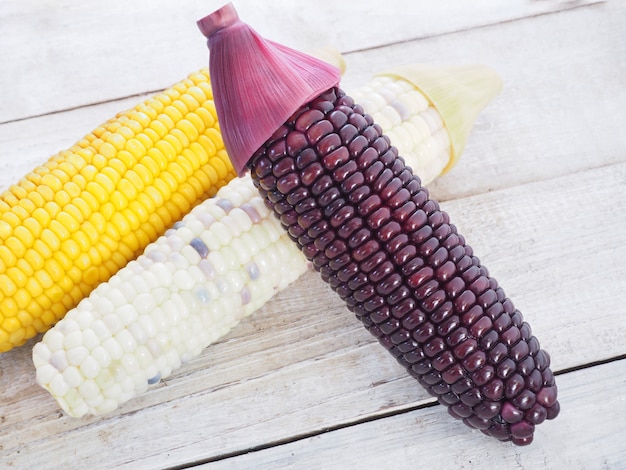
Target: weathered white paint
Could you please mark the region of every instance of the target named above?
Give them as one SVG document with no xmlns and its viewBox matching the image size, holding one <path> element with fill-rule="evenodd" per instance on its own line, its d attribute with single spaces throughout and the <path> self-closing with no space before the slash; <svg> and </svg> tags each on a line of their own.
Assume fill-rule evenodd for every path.
<svg viewBox="0 0 626 470">
<path fill-rule="evenodd" d="M 372 72 L 402 62 L 458 63 L 481 62 L 493 67 L 504 77 L 504 90 L 482 114 L 458 167 L 433 184 L 433 192 L 486 265 L 516 303 L 551 356 L 556 371 L 621 357 L 626 353 L 623 293 L 626 289 L 626 250 L 622 228 L 626 225 L 626 86 L 626 43 L 623 31 L 626 7 L 622 2 L 514 1 L 504 6 L 495 0 L 416 2 L 405 12 L 400 1 L 387 2 L 385 11 L 371 16 L 375 4 L 361 1 L 348 25 L 328 18 L 347 17 L 349 2 L 273 2 L 271 8 L 255 11 L 259 2 L 237 1 L 240 14 L 264 33 L 304 49 L 320 37 L 344 51 L 360 50 L 347 55 L 346 89 L 364 82 Z M 166 381 L 107 417 L 75 419 L 64 416 L 46 392 L 35 385 L 29 345 L 0 355 L 0 467 L 9 468 L 166 468 L 237 455 L 206 466 L 210 468 L 381 468 L 389 462 L 400 468 L 430 467 L 437 463 L 450 468 L 617 468 L 626 460 L 619 427 L 626 417 L 624 360 L 559 376 L 563 415 L 539 427 L 534 445 L 521 449 L 493 442 L 449 418 L 441 406 L 409 411 L 433 401 L 359 324 L 315 273 L 309 273 Z M 189 2 L 184 8 L 167 2 L 84 4 L 67 0 L 51 2 L 6 0 L 0 8 L 0 118 L 0 130 L 0 189 L 4 189 L 53 153 L 68 146 L 109 117 L 143 98 L 119 98 L 159 90 L 205 64 L 206 51 L 193 22 L 222 3 Z M 93 53 L 95 44 L 113 51 L 105 56 Z M 372 17 L 387 25 L 374 31 Z M 246 454 L 249 449 L 267 446 L 268 450 Z M 48 41 L 43 49 L 33 39 Z M 135 42 L 124 48 L 124 38 Z"/>
</svg>

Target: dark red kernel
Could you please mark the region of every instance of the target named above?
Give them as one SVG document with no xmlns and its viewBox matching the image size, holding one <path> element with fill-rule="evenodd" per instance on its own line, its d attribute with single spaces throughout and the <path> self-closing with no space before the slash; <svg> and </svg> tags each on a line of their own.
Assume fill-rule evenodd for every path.
<svg viewBox="0 0 626 470">
<path fill-rule="evenodd" d="M 516 365 L 514 361 L 507 356 L 499 365 L 497 369 L 498 376 L 502 379 L 506 379 L 514 374 L 516 370 Z"/>
<path fill-rule="evenodd" d="M 392 178 L 388 183 L 381 188 L 380 193 L 381 199 L 386 202 L 398 192 L 401 190 L 403 185 L 401 180 L 398 178 L 393 176 L 393 172 L 391 172 Z"/>
<path fill-rule="evenodd" d="M 360 218 L 353 217 L 342 224 L 338 229 L 337 233 L 340 238 L 348 239 L 356 230 L 362 228 L 363 224 L 363 220 Z"/>
<path fill-rule="evenodd" d="M 282 139 L 277 141 L 276 141 L 269 147 L 267 151 L 267 155 L 272 163 L 273 162 L 275 166 L 283 157 L 287 155 L 286 140 Z"/>
<path fill-rule="evenodd" d="M 457 297 L 465 288 L 465 284 L 461 277 L 454 277 L 451 281 L 447 283 L 444 287 L 449 298 L 453 299 Z"/>
<path fill-rule="evenodd" d="M 355 139 L 359 135 L 358 130 L 354 126 L 350 124 L 345 124 L 339 131 L 339 135 L 344 145 L 347 145 Z"/>
<path fill-rule="evenodd" d="M 492 326 L 492 321 L 486 316 L 484 316 L 470 326 L 470 334 L 474 337 L 478 339 L 485 335 L 489 331 L 491 330 Z"/>
<path fill-rule="evenodd" d="M 389 335 L 391 334 L 400 328 L 400 322 L 396 319 L 392 318 L 388 320 L 383 322 L 379 322 L 378 325 L 380 329 L 384 334 Z M 404 341 L 406 341 L 407 337 Z"/>
<path fill-rule="evenodd" d="M 348 193 L 351 202 L 358 202 L 360 199 L 362 194 L 366 195 L 369 194 L 369 188 L 363 186 L 364 178 L 362 173 L 354 173 L 341 183 L 340 187 L 343 193 Z M 362 188 L 364 189 L 357 193 L 357 191 Z"/>
<path fill-rule="evenodd" d="M 456 310 L 462 313 L 466 311 L 476 302 L 476 298 L 473 292 L 466 290 L 460 295 L 455 299 L 454 303 Z"/>
<path fill-rule="evenodd" d="M 389 168 L 385 168 L 376 179 L 372 184 L 372 190 L 380 194 L 381 198 L 385 199 L 384 196 L 384 191 L 388 186 L 394 177 L 393 172 Z"/>
<path fill-rule="evenodd" d="M 549 387 L 545 387 L 538 392 L 536 397 L 537 402 L 547 408 L 551 407 L 556 403 L 557 393 L 556 387 L 553 386 Z"/>
<path fill-rule="evenodd" d="M 425 212 L 421 210 L 415 210 L 406 220 L 403 225 L 403 229 L 407 232 L 411 233 L 416 231 L 421 228 L 425 225 L 427 220 L 427 216 Z"/>
<path fill-rule="evenodd" d="M 427 298 L 422 301 L 422 308 L 427 312 L 432 312 L 436 310 L 439 306 L 443 304 L 446 298 L 445 292 L 442 290 L 436 290 L 434 293 L 430 294 Z"/>
<path fill-rule="evenodd" d="M 456 364 L 445 370 L 442 374 L 442 378 L 449 384 L 454 385 L 463 378 L 465 377 L 465 373 L 461 365 Z M 471 385 L 466 389 L 468 390 L 472 388 Z"/>
<path fill-rule="evenodd" d="M 332 187 L 333 183 L 332 179 L 329 175 L 325 174 L 317 179 L 313 184 L 311 188 L 311 193 L 316 196 L 318 196 L 326 191 Z"/>
<path fill-rule="evenodd" d="M 447 319 L 443 322 L 438 325 L 437 332 L 440 336 L 446 336 L 452 333 L 457 330 L 460 324 L 460 320 L 458 316 L 455 315 Z"/>
<path fill-rule="evenodd" d="M 411 296 L 411 292 L 405 285 L 401 285 L 401 286 L 386 297 L 386 301 L 391 307 L 403 301 Z"/>
<path fill-rule="evenodd" d="M 350 206 L 343 206 L 336 212 L 330 217 L 329 221 L 332 227 L 336 229 L 341 226 L 348 221 L 353 219 L 355 212 L 354 208 Z"/>
<path fill-rule="evenodd" d="M 520 361 L 517 365 L 517 369 L 522 375 L 526 377 L 527 376 L 534 370 L 536 370 L 536 364 L 534 360 L 531 356 L 527 356 L 527 357 Z"/>
<path fill-rule="evenodd" d="M 439 283 L 435 280 L 431 280 L 423 284 L 415 290 L 415 294 L 418 299 L 424 299 L 429 296 L 439 288 Z"/>
<path fill-rule="evenodd" d="M 469 372 L 473 372 L 482 367 L 486 364 L 487 360 L 485 353 L 482 351 L 477 351 L 466 357 L 463 361 L 463 365 L 465 369 Z"/>
<path fill-rule="evenodd" d="M 448 408 L 448 412 L 454 417 L 459 419 L 467 418 L 473 415 L 473 411 L 470 407 L 462 403 L 458 403 Z"/>
<path fill-rule="evenodd" d="M 333 110 L 328 114 L 327 118 L 333 125 L 335 130 L 338 131 L 342 129 L 348 122 L 348 118 L 346 114 L 342 112 L 337 110 Z"/>
<path fill-rule="evenodd" d="M 313 124 L 323 119 L 324 119 L 324 113 L 318 110 L 314 109 L 309 110 L 305 111 L 296 119 L 294 127 L 296 131 L 304 132 L 310 128 Z"/>
<path fill-rule="evenodd" d="M 501 404 L 498 402 L 484 401 L 479 404 L 473 408 L 473 410 L 477 417 L 485 420 L 489 420 L 493 418 L 499 414 L 501 409 Z"/>
<path fill-rule="evenodd" d="M 443 371 L 456 362 L 454 355 L 449 351 L 444 351 L 439 355 L 432 360 L 432 367 L 441 372 Z"/>
<path fill-rule="evenodd" d="M 321 158 L 325 168 L 329 170 L 333 170 L 337 168 L 341 165 L 351 162 L 352 164 L 351 168 L 353 168 L 352 172 L 357 171 L 357 166 L 355 160 L 350 160 L 350 156 L 348 150 L 345 146 L 342 146 L 325 155 Z M 347 176 L 343 176 L 342 180 L 343 179 Z"/>
<path fill-rule="evenodd" d="M 393 220 L 389 220 L 381 227 L 379 229 L 377 233 L 378 239 L 383 242 L 386 242 L 390 240 L 395 237 L 400 239 L 403 241 L 402 245 L 409 241 L 407 236 L 401 233 L 401 227 L 399 223 Z M 390 249 L 391 253 L 397 250 Z"/>
<path fill-rule="evenodd" d="M 532 436 L 534 431 L 534 425 L 526 421 L 523 420 L 519 422 L 511 425 L 510 430 L 511 428 L 511 433 L 514 438 L 528 438 Z"/>
<path fill-rule="evenodd" d="M 426 315 L 418 310 L 414 310 L 414 311 L 405 317 L 402 322 L 403 327 L 410 331 L 414 330 L 418 327 L 423 324 L 426 319 Z M 414 336 L 416 340 L 418 339 Z M 393 315 L 393 308 L 392 313 Z"/>
<path fill-rule="evenodd" d="M 407 281 L 409 287 L 413 288 L 417 288 L 427 281 L 433 278 L 434 272 L 432 268 L 426 266 L 421 269 L 410 276 Z"/>
<path fill-rule="evenodd" d="M 472 325 L 484 316 L 484 311 L 477 305 L 475 305 L 471 308 L 461 316 L 462 322 L 466 325 Z"/>
<path fill-rule="evenodd" d="M 477 349 L 478 345 L 474 339 L 466 339 L 465 332 L 463 328 L 459 328 L 454 334 L 449 336 L 448 341 L 451 347 L 453 347 L 453 351 L 458 358 L 462 359 L 469 355 Z M 458 343 L 459 338 L 464 338 L 459 342 Z M 453 345 L 457 342 L 456 346 Z"/>
<path fill-rule="evenodd" d="M 477 405 L 483 400 L 483 396 L 478 388 L 472 388 L 461 395 L 460 398 L 463 403 L 471 407 L 473 407 Z"/>
<path fill-rule="evenodd" d="M 535 404 L 536 400 L 536 396 L 531 390 L 525 389 L 515 397 L 511 402 L 521 410 L 527 410 L 531 408 Z"/>
<path fill-rule="evenodd" d="M 515 326 L 511 326 L 505 331 L 500 335 L 502 341 L 508 346 L 512 346 L 516 344 L 520 340 L 521 336 L 520 330 Z M 504 315 L 499 318 L 507 317 Z M 495 321 L 497 322 L 499 319 Z"/>
<path fill-rule="evenodd" d="M 493 347 L 489 353 L 489 359 L 492 364 L 496 365 L 506 358 L 508 354 L 508 349 L 503 343 L 499 343 Z"/>
<path fill-rule="evenodd" d="M 491 425 L 491 421 L 487 419 L 482 419 L 475 416 L 471 416 L 462 420 L 467 425 L 475 429 L 484 430 L 488 429 Z"/>
<path fill-rule="evenodd" d="M 453 392 L 459 395 L 463 393 L 472 388 L 473 388 L 474 385 L 471 380 L 467 377 L 463 377 L 455 383 L 454 383 L 452 388 Z"/>
<path fill-rule="evenodd" d="M 488 365 L 479 369 L 471 374 L 471 377 L 475 384 L 480 387 L 490 382 L 494 378 L 495 372 L 492 366 Z"/>
<path fill-rule="evenodd" d="M 519 361 L 523 359 L 529 355 L 529 347 L 527 341 L 519 341 L 511 348 L 510 352 L 511 356 L 514 361 Z"/>
<path fill-rule="evenodd" d="M 413 332 L 413 337 L 416 341 L 420 343 L 424 343 L 435 335 L 436 329 L 435 325 L 429 323 L 423 323 L 417 328 Z"/>
<path fill-rule="evenodd" d="M 399 351 L 403 353 L 403 358 L 406 362 L 408 356 L 406 353 L 413 351 L 419 348 L 419 344 L 415 341 L 411 339 L 408 339 L 408 340 L 402 343 L 397 346 Z"/>
<path fill-rule="evenodd" d="M 543 378 L 541 373 L 538 369 L 534 369 L 532 372 L 525 377 L 526 385 L 528 389 L 536 393 L 540 390 L 543 384 Z"/>
<path fill-rule="evenodd" d="M 398 277 L 401 281 L 400 275 L 395 273 L 395 266 L 389 261 L 385 261 L 377 266 L 370 272 L 368 277 L 370 281 L 374 283 L 378 283 L 382 281 L 386 277 L 394 273 L 393 275 Z"/>
<path fill-rule="evenodd" d="M 360 268 L 363 272 L 368 273 L 374 269 L 380 264 L 386 260 L 386 254 L 380 251 L 377 251 L 364 261 L 360 263 Z"/>
<path fill-rule="evenodd" d="M 397 221 L 402 223 L 408 218 L 417 210 L 417 206 L 414 202 L 409 200 L 401 205 L 400 207 L 393 210 L 392 215 Z"/>
<path fill-rule="evenodd" d="M 406 188 L 402 188 L 393 195 L 386 201 L 388 206 L 393 209 L 396 209 L 400 207 L 410 198 L 410 194 Z M 398 218 L 397 216 L 394 210 L 394 217 Z"/>
<path fill-rule="evenodd" d="M 406 263 L 415 258 L 417 253 L 417 249 L 412 245 L 407 244 L 398 250 L 393 254 L 392 258 L 394 262 L 397 266 L 402 266 Z"/>
<path fill-rule="evenodd" d="M 339 148 L 342 144 L 341 139 L 338 134 L 333 133 L 325 136 L 317 143 L 316 147 L 318 155 L 325 156 L 330 153 Z"/>
<path fill-rule="evenodd" d="M 388 276 L 379 282 L 376 288 L 376 292 L 380 295 L 386 296 L 393 292 L 402 284 L 402 278 L 399 274 L 395 274 L 395 273 Z"/>
<path fill-rule="evenodd" d="M 501 380 L 497 379 L 493 379 L 481 388 L 483 395 L 488 399 L 494 401 L 498 401 L 502 399 L 504 392 L 504 384 Z"/>
<path fill-rule="evenodd" d="M 524 388 L 524 380 L 522 376 L 518 374 L 515 374 L 505 381 L 505 395 L 507 399 L 511 399 L 517 396 Z"/>
<path fill-rule="evenodd" d="M 330 121 L 326 120 L 321 120 L 316 122 L 309 127 L 305 133 L 308 141 L 310 145 L 315 145 L 323 138 L 330 134 L 334 131 L 334 127 Z"/>
<path fill-rule="evenodd" d="M 314 162 L 318 161 L 319 159 L 314 149 L 310 148 L 306 148 L 296 155 L 295 160 L 296 165 L 299 170 L 303 169 L 307 167 Z"/>
<path fill-rule="evenodd" d="M 367 148 L 369 144 L 366 138 L 362 135 L 358 135 L 351 140 L 347 145 L 347 149 L 351 158 L 356 158 Z"/>
<path fill-rule="evenodd" d="M 440 268 L 448 260 L 448 256 L 447 249 L 439 245 L 439 241 L 434 236 L 433 238 L 439 247 L 435 250 L 433 254 L 429 256 L 428 261 L 434 268 Z"/>
<path fill-rule="evenodd" d="M 295 157 L 306 148 L 308 147 L 308 141 L 305 133 L 295 131 L 287 134 L 286 139 L 286 151 L 289 156 Z M 297 167 L 297 158 L 294 162 Z"/>
<path fill-rule="evenodd" d="M 524 416 L 525 420 L 532 424 L 537 425 L 542 423 L 547 417 L 547 412 L 546 408 L 536 403 L 531 409 L 527 410 Z"/>
<path fill-rule="evenodd" d="M 305 186 L 309 186 L 313 184 L 318 178 L 324 174 L 324 169 L 320 163 L 316 162 L 308 166 L 301 174 L 300 178 L 302 182 Z M 325 202 L 322 206 L 328 205 L 328 202 Z"/>
<path fill-rule="evenodd" d="M 371 229 L 376 230 L 383 226 L 390 218 L 390 209 L 384 206 L 378 208 L 371 214 L 367 217 L 367 222 Z"/>
</svg>

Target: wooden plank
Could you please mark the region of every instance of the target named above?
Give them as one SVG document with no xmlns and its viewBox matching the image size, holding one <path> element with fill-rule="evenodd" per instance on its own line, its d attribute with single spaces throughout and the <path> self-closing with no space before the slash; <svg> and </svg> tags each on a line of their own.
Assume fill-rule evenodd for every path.
<svg viewBox="0 0 626 470">
<path fill-rule="evenodd" d="M 3 0 L 0 9 L 0 61 L 3 65 L 0 81 L 0 123 L 164 88 L 184 74 L 207 64 L 207 50 L 194 22 L 221 5 L 217 2 L 211 6 L 200 0 L 188 1 L 182 9 L 179 4 L 162 0 L 135 2 L 112 0 L 96 4 L 66 0 L 43 3 L 37 0 Z M 388 0 L 382 13 L 378 3 L 371 0 L 296 2 L 282 0 L 273 2 L 272 8 L 260 8 L 254 0 L 238 0 L 237 5 L 240 15 L 268 37 L 300 49 L 311 49 L 322 41 L 344 52 L 454 31 L 596 3 L 590 0 L 572 3 L 552 0 L 538 2 L 510 1 L 505 8 L 495 0 L 474 1 L 470 4 L 461 0 L 431 1 L 416 3 L 410 7 L 402 0 Z M 337 18 L 347 18 L 351 27 L 337 27 Z"/>
<path fill-rule="evenodd" d="M 603 166 L 625 160 L 626 136 L 621 130 L 626 124 L 626 118 L 621 110 L 626 107 L 626 88 L 622 83 L 620 64 L 626 62 L 626 41 L 620 40 L 623 35 L 621 24 L 626 23 L 626 5 L 621 1 L 591 7 L 515 22 L 348 55 L 348 71 L 345 81 L 346 91 L 367 82 L 374 72 L 411 60 L 455 64 L 470 62 L 490 64 L 504 79 L 504 90 L 481 114 L 459 164 L 448 174 L 431 185 L 432 194 L 441 201 Z M 57 151 L 67 147 L 114 114 L 141 101 L 143 96 L 121 101 L 0 125 L 0 191 Z M 546 61 L 544 37 L 561 37 Z M 490 44 L 501 43 L 499 48 L 476 48 L 474 44 Z M 182 79 L 187 71 L 173 78 L 172 82 Z M 519 37 L 526 38 L 522 48 L 519 44 Z M 582 69 L 579 65 L 582 59 L 588 65 Z M 502 55 L 502 49 L 516 52 Z"/>
<path fill-rule="evenodd" d="M 460 423 L 451 421 L 439 407 L 418 410 L 302 439 L 292 443 L 242 455 L 221 461 L 199 465 L 198 469 L 216 470 L 237 468 L 272 469 L 346 468 L 373 469 L 389 468 L 391 462 L 396 469 L 423 468 L 459 468 L 471 470 L 501 468 L 558 470 L 566 468 L 583 469 L 622 469 L 626 458 L 626 448 L 623 444 L 623 424 L 626 419 L 626 402 L 621 395 L 609 391 L 623 388 L 623 374 L 626 360 L 612 363 L 560 376 L 562 413 L 556 420 L 537 426 L 534 442 L 530 446 L 521 448 L 491 440 L 477 431 L 469 431 Z"/>
<path fill-rule="evenodd" d="M 156 468 L 210 459 L 313 431 L 319 431 L 433 401 L 374 341 L 312 272 L 308 274 L 233 331 L 230 335 L 176 372 L 170 379 L 108 416 L 78 420 L 61 415 L 50 397 L 35 387 L 28 349 L 22 348 L 0 355 L 3 382 L 12 385 L 1 392 L 0 463 L 33 469 L 50 462 L 50 455 L 63 456 L 81 467 Z M 605 201 L 622 201 L 626 184 L 626 163 L 586 172 L 587 179 L 604 182 L 595 191 L 580 191 L 579 174 L 445 203 L 444 207 L 529 321 L 542 344 L 551 353 L 556 371 L 626 354 L 623 339 L 623 309 L 614 293 L 626 291 L 626 248 L 623 244 L 622 228 L 626 222 L 626 205 Z M 560 440 L 548 426 L 546 440 Z"/>
<path fill-rule="evenodd" d="M 623 65 L 626 61 L 626 38 L 623 26 L 626 22 L 626 5 L 622 2 L 609 2 L 604 4 L 541 17 L 395 45 L 346 56 L 348 72 L 344 82 L 347 86 L 361 82 L 371 75 L 372 63 L 379 69 L 417 60 L 435 64 L 481 63 L 490 66 L 503 78 L 503 90 L 479 117 L 460 162 L 446 175 L 431 185 L 432 192 L 438 199 L 446 200 L 508 187 L 515 184 L 541 180 L 624 161 L 626 115 L 622 112 L 626 105 L 625 69 Z"/>
</svg>

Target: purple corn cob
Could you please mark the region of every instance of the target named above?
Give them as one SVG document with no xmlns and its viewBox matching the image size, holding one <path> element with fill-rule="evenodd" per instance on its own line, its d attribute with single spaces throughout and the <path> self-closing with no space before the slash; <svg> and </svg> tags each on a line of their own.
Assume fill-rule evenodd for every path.
<svg viewBox="0 0 626 470">
<path fill-rule="evenodd" d="M 235 147 L 229 149 L 236 168 L 247 161 L 255 185 L 314 267 L 384 347 L 456 418 L 500 440 L 524 446 L 532 441 L 535 425 L 558 416 L 557 390 L 548 355 L 540 346 L 523 317 L 476 256 L 420 182 L 370 116 L 338 87 L 332 85 L 301 106 L 270 136 L 264 136 L 254 155 L 241 155 Z M 212 47 L 223 59 L 224 51 L 211 42 L 214 25 L 200 24 Z M 218 25 L 219 34 L 231 24 L 243 27 L 236 17 Z M 233 130 L 221 123 L 227 149 Z M 215 92 L 217 100 L 222 87 L 229 83 L 219 83 Z M 212 59 L 211 74 L 216 78 L 215 67 Z M 281 45 L 280 54 L 287 54 Z"/>
<path fill-rule="evenodd" d="M 370 117 L 339 89 L 334 88 L 299 109 L 253 157 L 249 165 L 255 185 L 279 217 L 281 223 L 324 279 L 380 342 L 455 418 L 496 438 L 522 445 L 531 442 L 535 425 L 558 414 L 559 406 L 548 354 L 541 349 L 528 324 L 473 252 L 420 182 Z"/>
</svg>

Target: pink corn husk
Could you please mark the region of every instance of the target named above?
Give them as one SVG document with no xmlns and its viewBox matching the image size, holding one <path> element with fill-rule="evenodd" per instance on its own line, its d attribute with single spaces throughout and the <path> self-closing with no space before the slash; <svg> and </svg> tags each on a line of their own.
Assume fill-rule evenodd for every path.
<svg viewBox="0 0 626 470">
<path fill-rule="evenodd" d="M 210 62 L 212 86 L 221 92 L 215 93 L 215 102 L 221 129 L 228 129 L 222 134 L 226 149 L 237 173 L 241 174 L 252 154 L 304 103 L 339 83 L 341 73 L 339 69 L 325 62 L 282 45 L 266 40 L 240 20 L 234 6 L 230 3 L 197 22 L 199 29 L 208 39 L 209 49 L 215 51 L 238 49 L 237 55 L 222 55 L 218 52 L 210 53 Z"/>
</svg>

